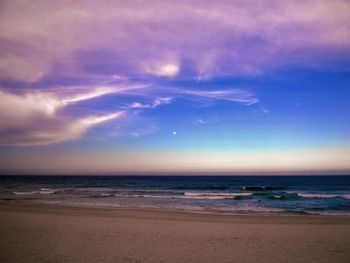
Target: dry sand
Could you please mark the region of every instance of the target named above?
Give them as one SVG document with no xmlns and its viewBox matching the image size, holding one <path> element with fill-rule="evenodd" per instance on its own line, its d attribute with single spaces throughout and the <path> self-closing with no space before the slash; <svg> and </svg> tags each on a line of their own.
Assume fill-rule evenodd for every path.
<svg viewBox="0 0 350 263">
<path fill-rule="evenodd" d="M 174 212 L 135 210 L 59 207 L 42 205 L 0 204 L 0 262 L 156 262 L 291 262 L 350 262 L 350 219 L 314 216 L 276 215 L 248 215 L 242 216 L 208 215 Z"/>
</svg>

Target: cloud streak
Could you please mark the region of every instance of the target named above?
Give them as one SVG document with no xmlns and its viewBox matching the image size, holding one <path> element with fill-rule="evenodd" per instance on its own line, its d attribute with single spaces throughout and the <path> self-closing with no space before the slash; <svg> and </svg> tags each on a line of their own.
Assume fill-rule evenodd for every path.
<svg viewBox="0 0 350 263">
<path fill-rule="evenodd" d="M 120 118 L 124 111 L 118 111 L 113 113 L 96 116 L 83 117 L 76 119 L 59 115 L 58 111 L 69 105 L 108 94 L 116 91 L 112 89 L 99 88 L 90 92 L 77 94 L 73 96 L 64 97 L 60 97 L 52 93 L 40 91 L 30 92 L 22 94 L 18 94 L 2 91 L 0 91 L 0 144 L 7 145 L 29 146 L 34 145 L 44 145 L 66 141 L 77 139 L 82 137 L 88 129 L 94 126 L 107 121 Z"/>
<path fill-rule="evenodd" d="M 70 121 L 60 119 L 50 120 L 46 120 L 46 123 L 41 123 L 42 126 L 39 128 L 28 126 L 23 130 L 10 130 L 0 131 L 0 144 L 7 145 L 23 146 L 46 145 L 79 139 L 92 127 L 101 123 L 120 118 L 124 112 L 120 111 L 115 113 L 98 116 L 90 116 Z"/>
<path fill-rule="evenodd" d="M 258 102 L 258 98 L 256 98 L 256 96 L 249 92 L 242 89 L 229 89 L 225 90 L 212 90 L 208 91 L 204 90 L 188 90 L 184 91 L 184 94 L 194 96 L 217 100 L 221 100 L 234 102 L 241 103 L 247 105 L 252 105 Z"/>
<path fill-rule="evenodd" d="M 164 104 L 170 104 L 173 99 L 174 98 L 166 97 L 161 97 L 163 98 L 158 98 L 154 100 L 151 104 L 143 104 L 139 102 L 135 102 L 130 105 L 124 108 L 137 109 L 153 109 Z"/>
</svg>

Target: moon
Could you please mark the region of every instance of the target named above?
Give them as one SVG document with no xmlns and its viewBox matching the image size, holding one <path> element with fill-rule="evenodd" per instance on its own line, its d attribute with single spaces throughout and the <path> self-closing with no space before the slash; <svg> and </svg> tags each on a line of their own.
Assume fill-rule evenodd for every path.
<svg viewBox="0 0 350 263">
<path fill-rule="evenodd" d="M 175 131 L 173 131 L 172 134 L 175 135 L 178 133 Z"/>
</svg>

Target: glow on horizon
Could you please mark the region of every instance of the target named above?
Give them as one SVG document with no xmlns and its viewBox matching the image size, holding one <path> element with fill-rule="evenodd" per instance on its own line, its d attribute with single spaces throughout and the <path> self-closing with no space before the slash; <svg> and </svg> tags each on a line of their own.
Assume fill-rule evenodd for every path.
<svg viewBox="0 0 350 263">
<path fill-rule="evenodd" d="M 40 174 L 102 174 L 124 175 L 133 174 L 213 174 L 229 174 L 237 175 L 244 174 L 310 174 L 320 172 L 336 173 L 341 174 L 350 171 L 350 148 L 343 148 L 294 151 L 275 151 L 267 153 L 255 152 L 212 152 L 208 153 L 202 152 L 197 153 L 169 152 L 85 152 L 50 153 L 39 154 L 40 158 L 29 153 L 17 153 L 14 160 L 22 160 L 19 162 L 11 162 L 6 156 L 0 155 L 2 160 L 0 163 L 4 170 L 25 173 L 34 172 Z"/>
</svg>

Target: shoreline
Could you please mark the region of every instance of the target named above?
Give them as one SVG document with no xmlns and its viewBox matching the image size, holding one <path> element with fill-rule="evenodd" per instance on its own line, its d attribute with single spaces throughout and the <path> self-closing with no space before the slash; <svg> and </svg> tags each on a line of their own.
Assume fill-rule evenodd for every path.
<svg viewBox="0 0 350 263">
<path fill-rule="evenodd" d="M 350 224 L 350 216 L 338 215 L 326 215 L 298 213 L 272 212 L 253 212 L 231 213 L 204 211 L 198 211 L 178 210 L 151 208 L 114 207 L 84 206 L 40 203 L 16 202 L 10 203 L 4 202 L 0 202 L 0 212 L 18 212 L 44 214 L 57 214 L 75 216 L 119 217 L 127 217 L 145 219 L 176 220 L 211 222 L 236 223 L 248 224 L 251 223 L 268 223 L 289 224 L 292 220 L 294 224 L 330 224 L 334 223 L 339 224 Z"/>
</svg>

